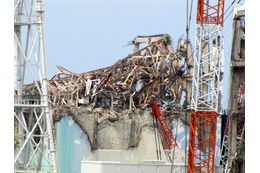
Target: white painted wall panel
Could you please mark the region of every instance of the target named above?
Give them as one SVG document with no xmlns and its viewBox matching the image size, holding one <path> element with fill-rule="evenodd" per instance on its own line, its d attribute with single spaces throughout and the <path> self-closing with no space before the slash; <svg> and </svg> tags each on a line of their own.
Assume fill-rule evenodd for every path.
<svg viewBox="0 0 260 173">
<path fill-rule="evenodd" d="M 137 164 L 131 163 L 110 162 L 94 161 L 82 161 L 81 164 L 81 173 L 161 173 L 170 172 L 171 168 L 171 164 L 167 163 L 156 163 L 156 161 L 149 161 L 142 163 L 135 163 Z M 186 173 L 185 167 L 184 164 L 174 164 L 173 167 L 173 173 Z M 220 166 L 215 166 L 215 173 L 222 173 L 223 171 L 222 167 Z"/>
</svg>

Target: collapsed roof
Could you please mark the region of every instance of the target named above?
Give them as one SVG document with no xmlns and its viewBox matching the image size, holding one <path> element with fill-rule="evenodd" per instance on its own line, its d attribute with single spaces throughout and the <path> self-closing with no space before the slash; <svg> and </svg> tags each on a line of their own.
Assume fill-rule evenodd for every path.
<svg viewBox="0 0 260 173">
<path fill-rule="evenodd" d="M 124 109 L 145 108 L 152 98 L 157 100 L 159 104 L 163 105 L 166 109 L 175 109 L 178 107 L 180 96 L 180 86 L 183 80 L 190 79 L 190 74 L 187 72 L 185 78 L 181 78 L 185 70 L 184 65 L 180 65 L 179 61 L 182 56 L 180 53 L 181 49 L 178 49 L 179 52 L 175 53 L 171 45 L 170 35 L 165 34 L 164 35 L 146 36 L 137 36 L 133 42 L 133 53 L 124 58 L 117 61 L 114 65 L 107 67 L 79 74 L 72 72 L 60 66 L 56 67 L 60 70 L 48 82 L 49 96 L 49 100 L 52 106 L 79 106 L 90 105 L 93 107 L 99 107 L 117 109 L 123 108 Z M 38 92 L 34 84 L 24 85 L 26 93 L 32 95 Z M 139 50 L 139 43 L 147 43 L 149 45 Z"/>
</svg>

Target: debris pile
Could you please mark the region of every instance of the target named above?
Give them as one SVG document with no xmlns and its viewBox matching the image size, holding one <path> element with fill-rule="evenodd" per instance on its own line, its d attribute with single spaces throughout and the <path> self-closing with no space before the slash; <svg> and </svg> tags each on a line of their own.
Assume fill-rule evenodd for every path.
<svg viewBox="0 0 260 173">
<path fill-rule="evenodd" d="M 188 101 L 180 102 L 181 97 L 183 90 L 186 94 L 186 100 L 190 100 L 191 92 L 191 67 L 188 63 L 185 67 L 182 59 L 185 54 L 185 41 L 179 41 L 176 52 L 173 51 L 169 35 L 157 35 L 155 36 L 139 36 L 134 39 L 133 43 L 133 53 L 118 61 L 112 66 L 79 74 L 70 71 L 60 66 L 56 67 L 60 70 L 48 81 L 49 101 L 51 106 L 52 115 L 54 122 L 57 122 L 65 116 L 69 115 L 88 137 L 92 151 L 99 150 L 125 150 L 138 147 L 142 132 L 144 128 L 152 130 L 154 126 L 149 104 L 152 99 L 156 100 L 169 127 L 172 129 L 172 120 L 179 118 L 183 121 L 182 116 L 184 115 L 185 103 L 189 105 Z M 35 84 L 24 85 L 24 95 L 35 96 L 39 95 Z M 147 42 L 147 46 L 139 50 L 139 44 Z"/>
<path fill-rule="evenodd" d="M 179 61 L 182 57 L 183 51 L 181 52 L 174 53 L 171 44 L 170 37 L 167 35 L 160 35 L 160 37 L 150 37 L 148 46 L 134 52 L 123 59 L 119 60 L 112 66 L 79 74 L 70 71 L 58 65 L 59 72 L 48 81 L 49 99 L 52 107 L 72 107 L 87 106 L 91 105 L 92 109 L 99 107 L 116 111 L 128 109 L 131 111 L 137 108 L 142 109 L 147 109 L 152 98 L 157 100 L 158 105 L 168 110 L 176 110 L 179 106 L 180 87 L 182 80 L 191 79 L 190 75 L 186 75 L 183 79 L 184 71 L 184 65 L 179 66 Z M 27 94 L 34 95 L 37 90 L 34 84 L 25 85 L 25 91 Z M 151 42 L 155 38 L 162 38 L 162 39 Z"/>
</svg>

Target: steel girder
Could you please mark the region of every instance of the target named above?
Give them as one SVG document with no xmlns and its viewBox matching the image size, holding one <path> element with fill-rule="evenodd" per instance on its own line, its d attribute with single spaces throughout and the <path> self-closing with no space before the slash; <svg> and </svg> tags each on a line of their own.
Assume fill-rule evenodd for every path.
<svg viewBox="0 0 260 173">
<path fill-rule="evenodd" d="M 38 171 L 57 172 L 56 159 L 56 152 L 54 144 L 53 127 L 52 119 L 49 111 L 47 82 L 45 53 L 43 27 L 43 14 L 44 12 L 41 0 L 32 0 L 28 1 L 16 0 L 14 4 L 14 41 L 17 48 L 15 56 L 15 77 L 14 112 L 14 120 L 15 126 L 14 143 L 15 147 L 14 166 L 15 172 L 22 171 Z M 32 80 L 35 87 L 34 91 L 38 95 L 28 94 L 27 95 L 24 89 L 24 82 L 28 80 Z"/>
<path fill-rule="evenodd" d="M 222 26 L 202 25 L 197 25 L 197 29 L 195 49 L 194 66 L 193 80 L 192 87 L 192 93 L 191 108 L 196 111 L 210 111 L 219 112 L 219 91 L 220 75 L 221 61 L 224 52 L 223 45 Z"/>
<path fill-rule="evenodd" d="M 179 97 L 180 93 L 179 88 L 182 81 L 181 75 L 185 75 L 184 80 L 190 80 L 192 77 L 184 74 L 185 69 L 184 65 L 179 65 L 179 58 L 173 51 L 168 39 L 160 39 L 116 62 L 114 65 L 100 69 L 95 70 L 79 74 L 70 71 L 58 65 L 59 72 L 52 77 L 48 82 L 49 94 L 49 101 L 53 106 L 58 107 L 68 106 L 71 107 L 78 107 L 82 99 L 87 100 L 86 105 L 90 105 L 94 108 L 98 103 L 98 99 L 108 100 L 110 107 L 128 105 L 129 109 L 144 108 L 148 105 L 152 97 L 159 99 L 164 105 L 168 105 L 173 110 L 177 110 L 179 102 Z M 29 84 L 24 86 L 27 93 L 33 93 L 36 89 L 35 84 Z"/>
<path fill-rule="evenodd" d="M 192 95 L 191 104 L 190 127 L 188 163 L 188 168 L 187 172 L 191 173 L 195 171 L 208 172 L 214 172 L 215 143 L 216 137 L 216 128 L 217 114 L 219 111 L 219 98 L 220 81 L 221 77 L 220 74 L 222 63 L 221 61 L 224 55 L 224 51 L 223 47 L 224 43 L 223 34 L 223 30 L 224 0 L 213 1 L 197 0 L 197 19 L 195 43 L 195 55 L 193 63 L 194 67 L 192 83 Z"/>
<path fill-rule="evenodd" d="M 191 113 L 190 124 L 189 141 L 188 162 L 188 167 L 187 172 L 190 173 L 197 171 L 208 173 L 213 173 L 214 171 L 214 164 L 216 133 L 217 118 L 217 114 L 213 112 L 207 112 L 199 111 L 201 112 L 196 112 L 192 110 Z"/>
</svg>

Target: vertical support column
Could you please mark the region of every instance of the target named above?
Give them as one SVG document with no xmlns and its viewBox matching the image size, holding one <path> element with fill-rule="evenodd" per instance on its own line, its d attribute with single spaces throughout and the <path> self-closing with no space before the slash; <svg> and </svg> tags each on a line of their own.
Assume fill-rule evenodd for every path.
<svg viewBox="0 0 260 173">
<path fill-rule="evenodd" d="M 222 34 L 223 26 L 223 20 L 224 0 L 213 1 L 199 0 L 197 2 L 197 18 L 195 45 L 194 70 L 192 82 L 192 92 L 191 107 L 189 144 L 188 159 L 188 173 L 201 172 L 214 173 L 215 146 L 216 136 L 217 114 L 219 110 L 219 97 L 220 69 L 221 61 L 223 54 L 223 39 Z"/>
<path fill-rule="evenodd" d="M 23 64 L 22 51 L 18 45 L 17 47 L 17 93 L 16 98 L 18 103 L 20 103 L 22 100 L 23 82 L 23 78 L 22 74 L 23 70 L 22 71 Z M 19 144 L 20 146 L 24 143 L 25 139 L 24 140 L 25 132 L 23 126 L 22 127 L 21 123 L 17 123 L 19 124 Z M 16 25 L 14 28 L 14 32 L 15 32 L 17 36 L 18 42 L 21 42 L 21 27 L 20 25 Z M 25 160 L 25 151 L 22 151 L 21 154 L 19 161 L 20 163 L 19 167 L 20 167 L 24 168 Z M 17 110 L 17 114 L 20 119 L 22 119 L 22 108 L 18 108 Z"/>
<path fill-rule="evenodd" d="M 236 173 L 236 167 L 232 167 L 232 163 L 233 161 L 232 157 L 234 157 L 236 152 L 237 144 L 237 115 L 233 113 L 230 114 L 229 125 L 229 130 L 228 134 L 229 132 L 228 147 L 228 158 L 227 163 L 226 167 L 227 166 L 226 170 L 228 170 L 232 169 L 232 172 L 235 173 Z"/>
<path fill-rule="evenodd" d="M 188 173 L 193 173 L 194 167 L 194 156 L 195 142 L 195 138 L 196 130 L 195 132 L 196 122 L 196 117 L 197 119 L 196 115 L 197 115 L 195 111 L 191 110 L 190 120 L 189 137 L 188 154 L 187 172 Z"/>
<path fill-rule="evenodd" d="M 23 63 L 21 50 L 18 45 L 17 47 L 17 98 L 18 102 L 21 101 L 22 97 L 22 93 L 23 81 L 22 70 L 23 65 L 22 61 Z M 17 36 L 19 42 L 21 43 L 21 26 L 18 26 L 18 25 L 14 27 L 15 32 Z"/>
<path fill-rule="evenodd" d="M 196 171 L 202 172 L 213 173 L 214 171 L 215 148 L 216 134 L 217 114 L 213 112 L 196 112 L 192 110 L 191 112 L 190 123 L 189 145 L 188 158 L 188 168 L 187 173 L 192 173 Z"/>
<path fill-rule="evenodd" d="M 25 142 L 25 135 L 26 137 L 24 129 L 21 123 L 19 123 L 19 146 L 22 147 Z M 19 166 L 20 168 L 24 168 L 25 160 L 25 151 L 23 150 L 20 155 L 19 162 L 20 163 Z M 18 109 L 17 112 L 19 119 L 22 120 L 23 118 L 23 116 L 22 109 Z"/>
<path fill-rule="evenodd" d="M 200 61 L 199 61 L 201 67 L 199 67 L 201 72 L 199 73 L 209 74 L 209 57 L 210 59 L 209 54 L 210 50 L 209 49 L 209 44 L 207 40 L 200 40 L 202 41 L 201 43 L 201 47 L 200 45 L 201 49 L 198 51 L 201 51 L 201 57 Z M 204 95 L 208 93 L 209 93 L 209 86 L 208 82 L 210 82 L 203 79 L 204 80 L 203 83 L 200 84 L 200 82 L 199 83 L 200 85 L 199 86 L 200 94 L 198 94 L 202 96 Z M 207 97 L 203 97 L 202 99 L 201 97 L 201 101 L 205 102 L 208 98 Z M 203 61 L 203 63 L 200 62 L 201 61 Z"/>
<path fill-rule="evenodd" d="M 48 99 L 48 90 L 45 53 L 43 27 L 43 15 L 44 11 L 42 7 L 42 0 L 33 0 L 23 1 L 15 0 L 14 19 L 14 38 L 17 43 L 17 91 L 15 95 L 15 110 L 14 117 L 16 122 L 17 120 L 19 127 L 19 132 L 14 133 L 20 144 L 15 146 L 14 161 L 14 171 L 24 171 L 22 172 L 40 171 L 57 172 L 56 159 L 56 153 L 53 133 L 54 129 L 52 119 L 49 108 Z M 25 69 L 27 66 L 31 76 L 26 76 L 27 77 L 32 77 L 33 81 L 37 88 L 37 90 L 33 93 L 23 93 L 23 85 L 26 74 Z M 47 167 L 43 167 L 43 163 L 47 163 Z M 27 99 L 22 97 L 26 94 Z M 36 66 L 32 66 L 32 64 L 36 64 Z M 21 38 L 25 35 L 24 39 Z"/>
<path fill-rule="evenodd" d="M 139 49 L 139 43 L 134 43 L 132 49 L 132 53 L 134 53 L 138 51 Z"/>
<path fill-rule="evenodd" d="M 245 111 L 244 113 L 245 105 L 239 105 L 239 88 L 245 81 L 245 61 L 244 46 L 243 42 L 245 41 L 245 37 L 243 37 L 245 31 L 243 30 L 244 24 L 241 23 L 244 21 L 245 14 L 245 10 L 234 10 L 236 11 L 234 15 L 233 24 L 233 29 L 232 48 L 230 61 L 231 65 L 230 70 L 230 96 L 229 105 L 230 117 L 229 121 L 228 150 L 228 156 L 226 164 L 226 172 L 236 173 L 240 167 L 244 165 L 244 155 L 243 146 L 242 150 L 237 150 L 240 145 L 238 138 L 238 128 L 239 126 L 238 121 L 245 119 Z M 238 171 L 244 172 L 246 170 L 242 169 Z"/>
<path fill-rule="evenodd" d="M 92 150 L 96 150 L 98 147 L 98 121 L 99 113 L 95 113 L 94 119 L 93 132 L 93 143 Z"/>
<path fill-rule="evenodd" d="M 42 8 L 41 0 L 37 0 L 37 5 L 36 10 L 38 14 L 39 23 L 37 24 L 37 28 L 39 35 L 40 47 L 42 70 L 42 91 L 41 102 L 46 119 L 47 131 L 49 136 L 48 137 L 50 148 L 51 169 L 51 171 L 56 172 L 57 172 L 56 157 L 56 151 L 54 142 L 53 131 L 52 132 L 53 127 L 53 123 L 49 108 L 48 101 L 48 92 L 47 77 L 46 68 L 45 49 L 44 42 L 43 23 L 43 12 L 44 12 Z"/>
</svg>

